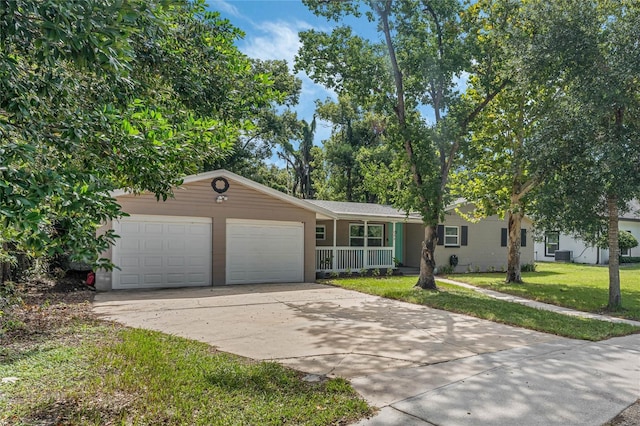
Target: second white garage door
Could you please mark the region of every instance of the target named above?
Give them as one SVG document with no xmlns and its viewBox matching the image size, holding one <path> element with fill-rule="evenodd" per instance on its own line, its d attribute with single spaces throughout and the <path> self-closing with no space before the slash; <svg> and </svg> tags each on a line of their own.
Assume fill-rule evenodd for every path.
<svg viewBox="0 0 640 426">
<path fill-rule="evenodd" d="M 264 283 L 271 282 L 302 282 L 304 275 L 304 224 L 299 222 L 261 221 L 255 220 L 226 219 L 226 284 Z"/>
</svg>

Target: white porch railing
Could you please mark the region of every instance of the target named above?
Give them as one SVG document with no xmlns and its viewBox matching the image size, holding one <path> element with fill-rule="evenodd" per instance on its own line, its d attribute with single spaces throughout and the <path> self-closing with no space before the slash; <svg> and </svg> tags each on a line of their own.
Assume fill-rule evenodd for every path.
<svg viewBox="0 0 640 426">
<path fill-rule="evenodd" d="M 316 271 L 343 272 L 351 271 L 356 272 L 363 269 L 390 268 L 394 268 L 393 255 L 393 247 L 316 247 Z"/>
</svg>

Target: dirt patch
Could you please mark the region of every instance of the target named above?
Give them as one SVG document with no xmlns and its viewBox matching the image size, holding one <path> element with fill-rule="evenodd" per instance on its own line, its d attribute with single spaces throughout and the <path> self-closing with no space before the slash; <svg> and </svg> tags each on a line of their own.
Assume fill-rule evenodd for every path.
<svg viewBox="0 0 640 426">
<path fill-rule="evenodd" d="M 82 278 L 78 276 L 68 276 L 59 280 L 41 279 L 15 285 L 11 295 L 5 298 L 7 305 L 4 309 L 4 313 L 0 318 L 0 347 L 17 349 L 16 345 L 27 344 L 56 335 L 61 328 L 75 324 L 82 321 L 98 321 L 92 311 L 91 306 L 95 292 L 85 285 Z"/>
</svg>

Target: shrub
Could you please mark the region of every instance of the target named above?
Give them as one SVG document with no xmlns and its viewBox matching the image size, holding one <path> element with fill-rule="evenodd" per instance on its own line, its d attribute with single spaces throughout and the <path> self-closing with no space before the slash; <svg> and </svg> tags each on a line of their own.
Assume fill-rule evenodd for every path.
<svg viewBox="0 0 640 426">
<path fill-rule="evenodd" d="M 634 248 L 640 245 L 638 241 L 630 232 L 622 230 L 623 231 L 619 231 L 618 238 L 618 245 L 621 250 Z M 608 236 L 605 232 L 601 237 L 597 245 L 602 248 L 608 248 Z"/>
<path fill-rule="evenodd" d="M 624 256 L 620 256 L 619 260 L 620 264 L 633 263 L 640 263 L 640 257 L 634 257 Z"/>
<path fill-rule="evenodd" d="M 453 273 L 455 268 L 453 266 L 449 265 L 442 265 L 437 268 L 438 270 L 437 274 L 440 275 L 448 275 Z"/>
<path fill-rule="evenodd" d="M 533 263 L 529 264 L 525 264 L 521 265 L 521 272 L 535 272 L 536 270 L 536 265 Z"/>
</svg>

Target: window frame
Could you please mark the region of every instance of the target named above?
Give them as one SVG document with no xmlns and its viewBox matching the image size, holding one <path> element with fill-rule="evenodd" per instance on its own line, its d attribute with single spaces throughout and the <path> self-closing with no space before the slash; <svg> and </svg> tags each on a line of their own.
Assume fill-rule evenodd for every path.
<svg viewBox="0 0 640 426">
<path fill-rule="evenodd" d="M 368 247 L 384 247 L 384 224 L 367 224 L 366 229 L 366 235 L 365 232 L 365 223 L 349 223 L 349 247 L 365 247 L 365 245 Z M 370 235 L 372 229 L 380 229 L 380 237 Z M 353 235 L 352 230 L 354 228 L 362 229 L 362 232 L 357 232 L 358 235 Z M 354 238 L 356 240 L 362 240 L 362 245 L 354 245 L 353 242 Z M 369 243 L 372 241 L 379 241 L 380 245 L 373 245 Z"/>
<path fill-rule="evenodd" d="M 555 252 L 559 250 L 560 250 L 560 233 L 557 231 L 551 231 L 545 233 L 544 242 L 544 253 L 545 257 L 555 257 Z M 552 235 L 552 234 L 556 236 L 555 248 L 552 253 L 549 250 L 549 244 L 548 240 L 550 235 Z"/>
<path fill-rule="evenodd" d="M 349 223 L 349 247 L 364 247 L 365 243 L 364 226 L 364 224 L 353 223 Z M 361 228 L 362 230 L 361 235 L 353 235 L 352 230 L 354 228 Z M 357 245 L 352 243 L 353 239 L 362 240 L 362 244 L 361 245 Z M 360 232 L 357 233 L 360 234 Z"/>
<path fill-rule="evenodd" d="M 316 225 L 315 228 L 316 241 L 325 241 L 326 239 L 326 225 L 322 225 Z M 322 234 L 322 237 L 320 238 L 317 236 L 321 233 Z M 319 228 L 322 228 L 321 232 L 320 232 L 319 233 Z"/>
<path fill-rule="evenodd" d="M 460 227 L 458 226 L 444 225 L 443 235 L 444 237 L 444 246 L 447 247 L 460 247 L 460 237 L 461 239 L 460 231 Z M 447 230 L 452 230 L 450 229 L 455 229 L 455 235 L 449 235 L 447 234 Z M 449 237 L 455 237 L 455 243 L 451 242 L 447 242 Z"/>
<path fill-rule="evenodd" d="M 367 234 L 366 238 L 368 247 L 384 247 L 384 224 L 367 224 Z M 370 234 L 372 229 L 380 229 L 380 236 L 371 236 Z M 374 241 L 379 241 L 379 245 L 369 243 L 373 240 Z"/>
</svg>

